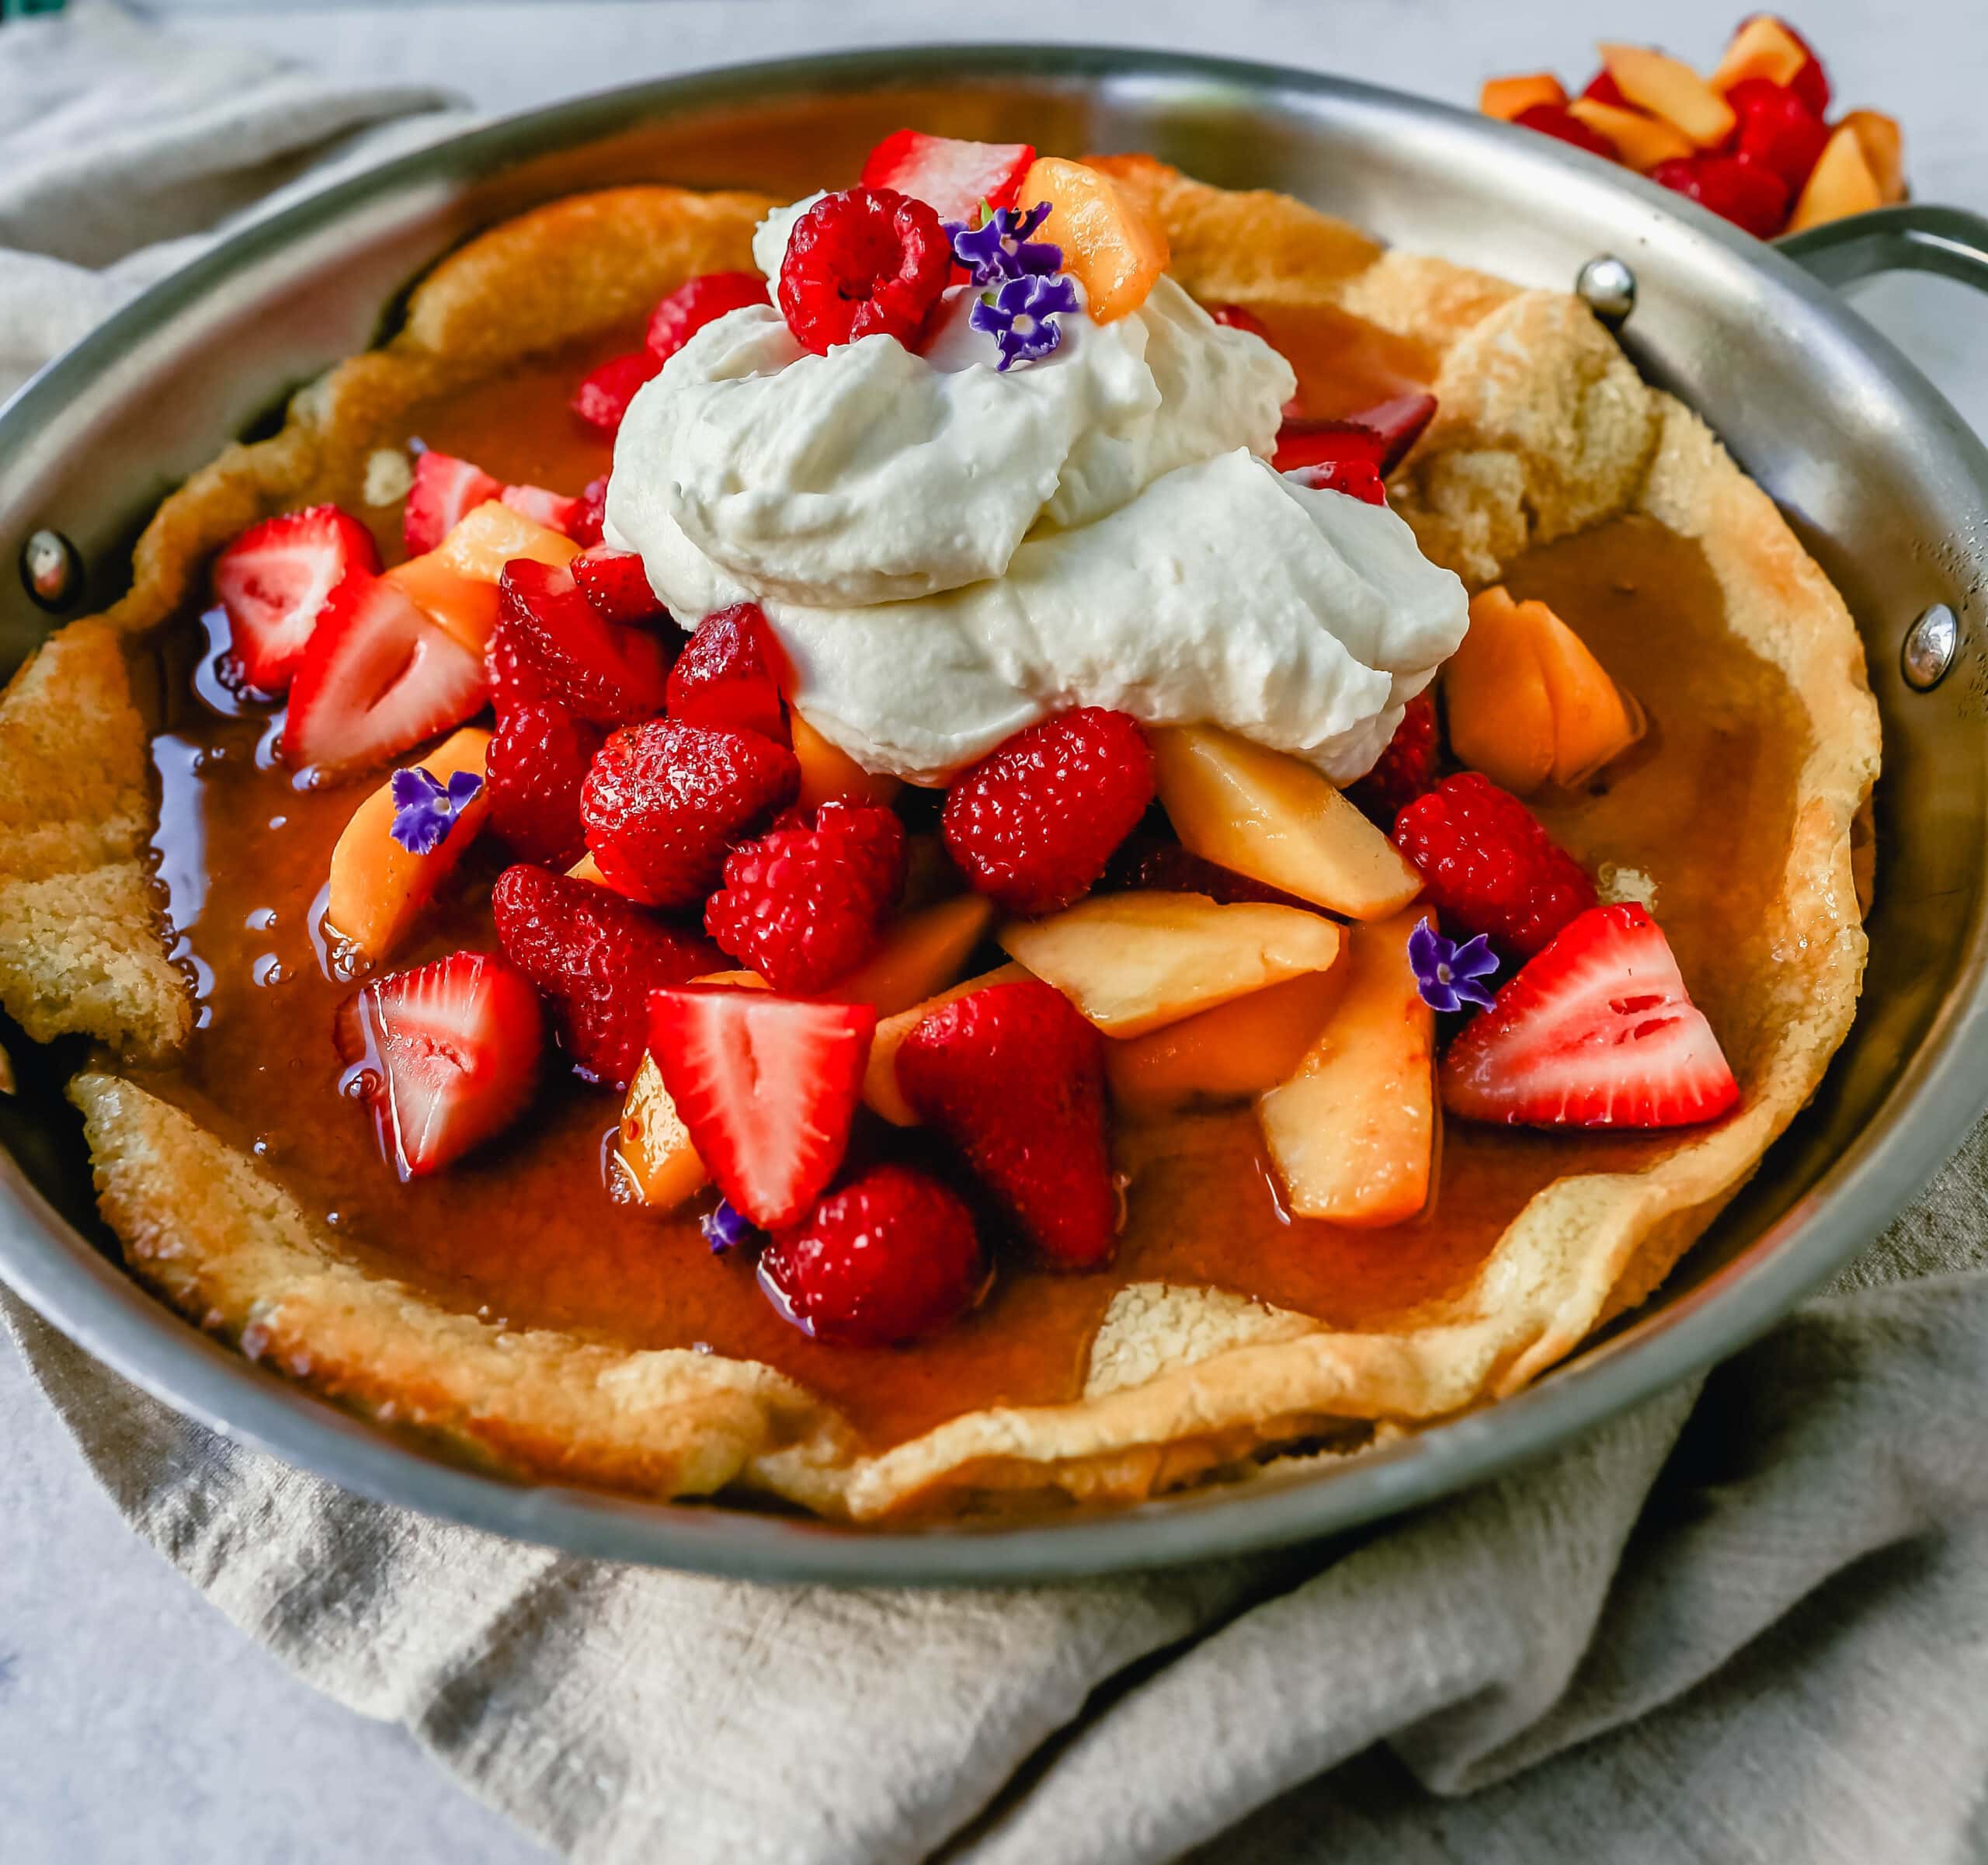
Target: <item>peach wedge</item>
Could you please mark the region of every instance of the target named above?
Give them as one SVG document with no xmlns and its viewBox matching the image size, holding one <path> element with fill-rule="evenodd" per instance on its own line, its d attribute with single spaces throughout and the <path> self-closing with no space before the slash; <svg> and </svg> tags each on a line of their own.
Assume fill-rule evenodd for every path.
<svg viewBox="0 0 1988 1865">
<path fill-rule="evenodd" d="M 1249 1099 L 1288 1080 L 1315 1039 L 1343 990 L 1344 966 L 1339 964 L 1329 971 L 1302 974 L 1135 1038 L 1108 1042 L 1105 1046 L 1107 1076 L 1114 1104 L 1128 1114 L 1147 1115 Z"/>
<path fill-rule="evenodd" d="M 530 558 L 553 567 L 562 566 L 579 554 L 580 546 L 564 534 L 537 523 L 494 499 L 467 513 L 429 555 L 440 565 L 470 578 L 495 584 L 500 580 L 505 564 L 515 558 Z"/>
<path fill-rule="evenodd" d="M 1137 892 L 1092 898 L 1043 920 L 1010 922 L 999 935 L 1003 948 L 1034 975 L 1060 990 L 1085 1017 L 1108 1036 L 1135 1037 L 1302 974 L 1329 969 L 1338 958 L 1343 934 L 1336 923 L 1301 908 L 1251 903 L 1221 904 L 1199 894 Z"/>
<path fill-rule="evenodd" d="M 1795 233 L 1885 205 L 1884 188 L 1872 169 L 1863 141 L 1855 126 L 1845 122 L 1833 131 L 1794 207 L 1786 231 Z"/>
<path fill-rule="evenodd" d="M 1629 103 L 1673 126 L 1698 148 L 1715 148 L 1724 143 L 1736 124 L 1735 112 L 1718 91 L 1683 61 L 1648 47 L 1605 42 L 1599 47 L 1604 68 Z"/>
<path fill-rule="evenodd" d="M 426 854 L 414 854 L 391 833 L 395 813 L 391 779 L 366 797 L 342 832 L 331 855 L 326 920 L 332 932 L 369 963 L 377 964 L 389 958 L 476 837 L 488 813 L 488 792 L 481 792 L 462 809 L 442 844 Z M 415 761 L 442 783 L 462 771 L 482 774 L 491 735 L 486 731 L 467 727 Z"/>
<path fill-rule="evenodd" d="M 1046 200 L 1052 210 L 1034 237 L 1062 248 L 1065 269 L 1082 284 L 1090 316 L 1098 324 L 1108 323 L 1138 308 L 1170 260 L 1170 245 L 1163 228 L 1107 176 L 1083 164 L 1061 158 L 1037 158 L 1023 178 L 1017 200 L 1024 209 Z"/>
<path fill-rule="evenodd" d="M 1559 79 L 1551 73 L 1536 73 L 1495 78 L 1485 81 L 1481 89 L 1479 109 L 1483 115 L 1507 122 L 1514 121 L 1527 110 L 1539 105 L 1565 106 L 1568 99 Z"/>
<path fill-rule="evenodd" d="M 1420 875 L 1388 840 L 1321 773 L 1301 760 L 1211 726 L 1162 727 L 1150 731 L 1159 797 L 1181 843 L 1195 854 L 1305 899 L 1357 920 L 1381 917 L 1399 910 L 1420 891 Z"/>
<path fill-rule="evenodd" d="M 1408 956 L 1407 941 L 1420 913 L 1411 910 L 1377 924 L 1351 928 L 1343 997 L 1291 1077 L 1262 1097 L 1257 1108 L 1266 1145 L 1294 1214 L 1350 1226 L 1381 1226 L 1407 1221 L 1425 1208 L 1433 1179 L 1437 1129 L 1434 1082 L 1434 1014 L 1421 998 Z"/>
<path fill-rule="evenodd" d="M 385 579 L 399 586 L 425 613 L 474 652 L 483 654 L 498 620 L 501 599 L 496 582 L 465 574 L 434 551 L 411 558 L 384 572 Z"/>
<path fill-rule="evenodd" d="M 797 804 L 810 810 L 834 797 L 888 805 L 902 785 L 895 776 L 869 773 L 805 719 L 791 705 L 787 712 L 792 748 L 801 774 Z"/>
<path fill-rule="evenodd" d="M 839 1001 L 872 1004 L 881 1018 L 890 1018 L 930 997 L 954 981 L 992 924 L 994 903 L 985 896 L 969 892 L 903 913 L 886 929 L 878 948 L 868 961 L 829 988 L 824 994 Z"/>
</svg>

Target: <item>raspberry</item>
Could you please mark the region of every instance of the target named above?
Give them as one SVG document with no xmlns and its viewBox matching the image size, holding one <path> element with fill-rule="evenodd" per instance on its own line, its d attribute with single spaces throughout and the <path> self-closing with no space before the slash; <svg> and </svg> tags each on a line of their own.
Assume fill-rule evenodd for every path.
<svg viewBox="0 0 1988 1865">
<path fill-rule="evenodd" d="M 607 621 L 581 592 L 572 569 L 520 558 L 506 564 L 500 582 L 501 611 L 489 652 L 493 687 L 499 679 L 500 658 L 515 680 L 522 671 L 540 690 L 580 718 L 609 726 L 654 716 L 662 711 L 669 663 L 662 643 L 654 635 Z"/>
<path fill-rule="evenodd" d="M 930 1333 L 953 1320 L 973 1305 L 987 1282 L 985 1268 L 971 1215 L 963 1201 L 936 1178 L 908 1166 L 887 1164 L 873 1168 L 820 1200 L 799 1224 L 777 1233 L 760 1256 L 758 1271 L 764 1292 L 785 1318 L 817 1338 L 850 1345 L 885 1346 Z"/>
<path fill-rule="evenodd" d="M 800 771 L 791 752 L 755 733 L 713 730 L 675 722 L 654 720 L 613 732 L 596 756 L 582 788 L 581 806 L 587 845 L 608 885 L 629 897 L 652 905 L 679 908 L 700 901 L 718 884 L 731 845 L 794 799 Z"/>
<path fill-rule="evenodd" d="M 757 272 L 721 272 L 693 277 L 658 302 L 647 328 L 645 347 L 659 362 L 666 360 L 704 326 L 735 309 L 769 304 L 767 281 Z"/>
<path fill-rule="evenodd" d="M 580 817 L 580 791 L 593 758 L 605 739 L 604 729 L 575 719 L 558 705 L 539 700 L 500 708 L 486 755 L 486 779 L 492 826 L 521 858 L 562 869 L 570 867 L 585 851 Z"/>
<path fill-rule="evenodd" d="M 952 858 L 976 889 L 1013 912 L 1037 914 L 1068 906 L 1082 896 L 1098 879 L 1113 851 L 1138 823 L 1156 794 L 1152 755 L 1142 727 L 1128 715 L 1086 707 L 1060 715 L 1019 732 L 951 783 L 941 818 L 945 842 Z"/>
<path fill-rule="evenodd" d="M 1111 1253 L 1119 1207 L 1110 1171 L 1104 1125 L 1103 1037 L 1056 990 L 1032 979 L 983 989 L 940 1005 L 914 1027 L 898 1050 L 895 1065 L 899 1088 L 919 1115 L 960 1149 L 968 1164 L 1039 1250 L 1059 1267 L 1088 1268 L 1102 1262 Z"/>
<path fill-rule="evenodd" d="M 610 475 L 603 474 L 589 482 L 579 496 L 579 509 L 573 519 L 571 535 L 583 548 L 590 548 L 602 543 L 605 502 Z"/>
<path fill-rule="evenodd" d="M 572 569 L 576 584 L 594 609 L 609 621 L 622 625 L 650 625 L 664 620 L 667 613 L 649 583 L 641 555 L 598 545 L 584 551 L 572 561 Z"/>
<path fill-rule="evenodd" d="M 785 661 L 759 605 L 746 602 L 707 615 L 698 625 L 672 670 L 666 690 L 669 716 L 690 723 L 723 729 L 755 731 L 785 745 L 791 736 L 780 696 Z"/>
<path fill-rule="evenodd" d="M 903 888 L 907 865 L 906 840 L 897 816 L 881 805 L 832 799 L 818 807 L 812 826 L 786 823 L 733 851 L 724 865 L 725 889 L 711 897 L 705 910 L 705 929 L 725 952 L 759 973 L 775 990 L 806 995 L 820 991 L 861 964 L 874 949 L 885 917 Z"/>
<path fill-rule="evenodd" d="M 1472 934 L 1483 932 L 1524 958 L 1537 954 L 1568 924 L 1597 902 L 1594 883 L 1573 858 L 1554 843 L 1523 802 L 1477 772 L 1462 772 L 1448 778 L 1401 812 L 1392 833 L 1396 847 L 1420 870 L 1429 896 L 1444 920 Z"/>
<path fill-rule="evenodd" d="M 1790 204 L 1788 188 L 1772 168 L 1743 157 L 1702 154 L 1660 162 L 1649 172 L 1649 179 L 1684 196 L 1762 239 L 1778 235 L 1787 220 Z"/>
<path fill-rule="evenodd" d="M 1371 770 L 1348 788 L 1347 795 L 1371 819 L 1385 830 L 1392 827 L 1402 808 L 1432 788 L 1438 753 L 1437 722 L 1434 700 L 1425 692 L 1408 701 L 1401 723 Z"/>
<path fill-rule="evenodd" d="M 951 276 L 952 250 L 939 217 L 930 206 L 889 190 L 857 188 L 828 195 L 794 223 L 781 266 L 777 292 L 780 307 L 796 339 L 815 354 L 879 332 L 913 347 Z"/>
<path fill-rule="evenodd" d="M 611 438 L 617 431 L 637 391 L 661 371 L 661 361 L 646 350 L 613 357 L 588 374 L 579 384 L 569 403 L 573 412 L 582 421 Z"/>
<path fill-rule="evenodd" d="M 506 956 L 553 1003 L 555 1028 L 583 1078 L 626 1090 L 647 1047 L 648 999 L 651 990 L 677 985 L 718 969 L 722 962 L 713 948 L 697 934 L 664 924 L 605 887 L 522 864 L 504 871 L 491 896 L 498 934 Z"/>
</svg>

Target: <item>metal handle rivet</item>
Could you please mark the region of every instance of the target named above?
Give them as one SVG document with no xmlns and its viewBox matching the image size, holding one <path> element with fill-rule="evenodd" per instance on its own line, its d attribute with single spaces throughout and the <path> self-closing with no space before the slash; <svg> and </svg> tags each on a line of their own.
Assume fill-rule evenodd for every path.
<svg viewBox="0 0 1988 1865">
<path fill-rule="evenodd" d="M 1917 691 L 1925 691 L 1934 687 L 1949 670 L 1958 649 L 1959 634 L 1958 620 L 1952 608 L 1943 604 L 1935 604 L 1922 613 L 1906 632 L 1901 650 L 1902 671 L 1907 684 Z"/>
<path fill-rule="evenodd" d="M 1611 325 L 1618 325 L 1628 318 L 1636 304 L 1637 283 L 1635 273 L 1627 264 L 1612 254 L 1603 254 L 1583 263 L 1576 277 L 1575 291 L 1600 319 Z"/>
<path fill-rule="evenodd" d="M 69 606 L 80 592 L 82 581 L 81 558 L 71 541 L 57 531 L 45 528 L 33 531 L 23 547 L 19 565 L 23 583 L 31 599 L 43 609 L 58 611 Z"/>
</svg>

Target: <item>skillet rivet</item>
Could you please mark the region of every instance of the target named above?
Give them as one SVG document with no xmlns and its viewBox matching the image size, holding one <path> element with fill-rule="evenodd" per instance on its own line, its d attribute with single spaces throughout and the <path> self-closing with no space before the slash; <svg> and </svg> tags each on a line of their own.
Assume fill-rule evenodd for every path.
<svg viewBox="0 0 1988 1865">
<path fill-rule="evenodd" d="M 43 527 L 30 534 L 22 549 L 19 571 L 28 593 L 38 606 L 50 611 L 59 611 L 68 606 L 81 588 L 81 560 L 73 545 L 60 532 Z"/>
<path fill-rule="evenodd" d="M 1576 280 L 1576 291 L 1602 322 L 1614 327 L 1625 322 L 1635 307 L 1637 287 L 1635 275 L 1628 266 L 1612 254 L 1603 254 L 1587 262 L 1580 269 Z"/>
<path fill-rule="evenodd" d="M 1927 691 L 1936 686 L 1949 670 L 1958 649 L 1959 632 L 1958 619 L 1953 610 L 1945 604 L 1934 604 L 1923 612 L 1906 632 L 1900 652 L 1903 678 L 1915 691 Z"/>
</svg>

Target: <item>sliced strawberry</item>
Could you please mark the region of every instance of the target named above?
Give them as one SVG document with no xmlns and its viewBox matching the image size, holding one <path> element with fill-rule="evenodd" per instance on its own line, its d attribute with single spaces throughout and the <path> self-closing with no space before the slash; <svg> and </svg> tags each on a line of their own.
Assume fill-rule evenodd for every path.
<svg viewBox="0 0 1988 1865">
<path fill-rule="evenodd" d="M 273 696 L 288 690 L 328 597 L 349 573 L 377 574 L 381 567 L 378 549 L 370 532 L 360 521 L 329 503 L 266 520 L 242 532 L 217 558 L 213 572 L 215 594 L 228 616 L 230 642 L 224 659 L 233 683 Z"/>
<path fill-rule="evenodd" d="M 716 729 L 756 732 L 783 745 L 791 744 L 791 732 L 780 698 L 786 662 L 759 607 L 750 603 L 737 604 L 707 616 L 699 624 L 669 677 L 667 703 L 669 716 L 681 722 Z"/>
<path fill-rule="evenodd" d="M 375 1075 L 369 1094 L 384 1149 L 404 1180 L 436 1171 L 506 1128 L 523 1110 L 533 1094 L 543 1042 L 540 1001 L 531 984 L 513 968 L 495 955 L 461 951 L 437 962 L 377 979 L 360 993 L 360 1015 Z"/>
<path fill-rule="evenodd" d="M 1597 72 L 1580 94 L 1583 98 L 1615 108 L 1633 110 L 1636 108 L 1621 91 L 1614 76 L 1604 68 Z"/>
<path fill-rule="evenodd" d="M 1737 1084 L 1707 1019 L 1692 1004 L 1667 941 L 1639 904 L 1595 906 L 1574 920 L 1500 991 L 1493 1007 L 1468 1024 L 1446 1053 L 1440 1070 L 1443 1103 L 1450 1112 L 1470 1119 L 1543 1126 L 1667 1128 L 1708 1121 L 1727 1112 L 1739 1099 Z"/>
<path fill-rule="evenodd" d="M 501 617 L 491 645 L 492 662 L 512 659 L 547 695 L 579 718 L 610 725 L 655 716 L 664 709 L 669 657 L 658 636 L 609 622 L 581 591 L 572 569 L 517 558 L 506 565 L 500 583 Z"/>
<path fill-rule="evenodd" d="M 645 336 L 645 348 L 660 363 L 672 356 L 704 325 L 736 309 L 771 304 L 768 280 L 757 272 L 741 271 L 709 273 L 693 277 L 661 300 L 652 313 Z"/>
<path fill-rule="evenodd" d="M 1516 124 L 1567 143 L 1613 163 L 1618 160 L 1613 144 L 1562 105 L 1544 102 L 1529 106 L 1513 120 Z M 1612 79 L 1607 81 L 1610 89 L 1614 89 Z"/>
<path fill-rule="evenodd" d="M 727 1201 L 756 1225 L 769 1230 L 793 1225 L 805 1213 L 841 1166 L 875 1026 L 874 1007 L 825 1004 L 758 990 L 696 986 L 655 990 L 650 997 L 649 1049 L 693 1143 Z"/>
<path fill-rule="evenodd" d="M 582 520 L 586 505 L 584 496 L 568 497 L 533 485 L 513 485 L 503 487 L 499 496 L 502 504 L 537 524 L 570 537 L 578 538 L 576 528 Z"/>
<path fill-rule="evenodd" d="M 576 513 L 570 535 L 585 548 L 596 546 L 603 542 L 606 497 L 610 475 L 603 474 L 589 482 L 580 495 L 580 510 Z"/>
<path fill-rule="evenodd" d="M 294 768 L 338 769 L 383 762 L 461 721 L 485 704 L 489 689 L 483 659 L 427 616 L 398 586 L 379 577 L 349 575 L 333 590 L 294 677 L 282 736 L 282 757 Z"/>
<path fill-rule="evenodd" d="M 1379 469 L 1364 460 L 1326 461 L 1295 469 L 1287 476 L 1312 489 L 1336 492 L 1372 506 L 1385 507 L 1388 504 L 1386 487 Z"/>
<path fill-rule="evenodd" d="M 1729 148 L 1739 158 L 1771 168 L 1794 197 L 1800 194 L 1829 139 L 1830 130 L 1792 88 L 1784 88 L 1764 78 L 1749 78 L 1734 84 L 1726 96 L 1738 120 Z"/>
<path fill-rule="evenodd" d="M 637 391 L 662 369 L 662 361 L 647 349 L 611 357 L 582 380 L 569 403 L 574 414 L 610 438 L 617 433 Z"/>
<path fill-rule="evenodd" d="M 597 544 L 575 559 L 572 566 L 574 579 L 588 601 L 608 621 L 626 625 L 659 623 L 667 613 L 650 584 L 640 555 Z"/>
<path fill-rule="evenodd" d="M 891 190 L 926 203 L 945 220 L 971 221 L 982 201 L 995 209 L 1015 207 L 1021 181 L 1036 156 L 1034 145 L 992 144 L 935 136 L 905 127 L 892 133 L 877 145 L 867 159 L 860 179 L 865 188 Z"/>
<path fill-rule="evenodd" d="M 1438 405 L 1434 396 L 1419 392 L 1392 397 L 1348 419 L 1297 418 L 1286 419 L 1280 429 L 1273 464 L 1280 472 L 1335 464 L 1368 465 L 1382 476 L 1393 471 L 1433 419 Z"/>
<path fill-rule="evenodd" d="M 413 485 L 408 495 L 403 515 L 403 537 L 408 555 L 419 555 L 436 548 L 464 515 L 480 505 L 499 498 L 503 489 L 496 479 L 470 462 L 430 448 L 421 451 L 415 459 Z"/>
</svg>

